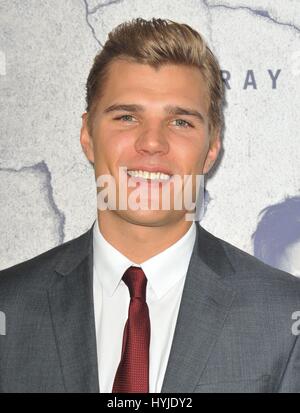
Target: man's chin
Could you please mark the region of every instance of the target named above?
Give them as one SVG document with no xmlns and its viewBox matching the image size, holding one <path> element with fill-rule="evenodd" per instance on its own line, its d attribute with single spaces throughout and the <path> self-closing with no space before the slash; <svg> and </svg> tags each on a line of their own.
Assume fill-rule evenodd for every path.
<svg viewBox="0 0 300 413">
<path fill-rule="evenodd" d="M 120 218 L 128 222 L 136 225 L 145 226 L 162 226 L 170 224 L 181 219 L 184 215 L 186 211 L 171 210 L 173 211 L 167 210 L 128 210 L 124 211 L 120 210 L 114 211 Z"/>
</svg>

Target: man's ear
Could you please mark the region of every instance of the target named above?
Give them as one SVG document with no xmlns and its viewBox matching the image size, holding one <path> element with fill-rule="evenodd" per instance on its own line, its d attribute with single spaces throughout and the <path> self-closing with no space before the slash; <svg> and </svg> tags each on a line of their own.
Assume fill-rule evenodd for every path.
<svg viewBox="0 0 300 413">
<path fill-rule="evenodd" d="M 221 148 L 221 139 L 220 135 L 221 135 L 220 129 L 215 130 L 217 131 L 212 132 L 212 134 L 210 137 L 210 141 L 209 148 L 205 161 L 203 168 L 203 174 L 207 174 L 214 164 L 217 158 Z"/>
<path fill-rule="evenodd" d="M 83 150 L 88 160 L 93 164 L 94 164 L 94 149 L 92 136 L 90 134 L 88 124 L 88 115 L 85 111 L 82 116 L 82 125 L 80 135 L 80 142 Z"/>
</svg>

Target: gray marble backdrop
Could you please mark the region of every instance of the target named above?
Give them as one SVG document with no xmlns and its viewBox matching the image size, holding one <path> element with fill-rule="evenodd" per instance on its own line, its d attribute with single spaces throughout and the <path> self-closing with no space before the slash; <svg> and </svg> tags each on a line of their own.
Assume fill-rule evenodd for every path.
<svg viewBox="0 0 300 413">
<path fill-rule="evenodd" d="M 300 202 L 300 132 L 299 107 L 300 77 L 300 0 L 154 0 L 150 1 L 136 0 L 0 0 L 0 269 L 25 260 L 79 235 L 90 227 L 96 215 L 96 192 L 93 172 L 81 149 L 79 138 L 81 115 L 85 107 L 85 82 L 95 54 L 104 42 L 109 31 L 122 21 L 136 17 L 159 17 L 187 23 L 202 33 L 219 59 L 227 88 L 226 127 L 224 137 L 224 151 L 215 172 L 207 181 L 206 187 L 209 200 L 202 225 L 214 234 L 278 267 L 278 256 L 289 244 L 296 248 L 300 238 Z M 275 255 L 274 244 L 284 238 Z"/>
</svg>

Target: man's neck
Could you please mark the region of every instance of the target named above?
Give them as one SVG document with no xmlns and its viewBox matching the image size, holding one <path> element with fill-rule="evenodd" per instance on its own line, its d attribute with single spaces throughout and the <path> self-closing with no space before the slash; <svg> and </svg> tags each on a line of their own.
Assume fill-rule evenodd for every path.
<svg viewBox="0 0 300 413">
<path fill-rule="evenodd" d="M 99 229 L 103 237 L 114 247 L 133 262 L 139 264 L 163 251 L 182 238 L 192 225 L 192 221 L 185 221 L 184 216 L 176 221 L 172 221 L 167 224 L 159 226 L 153 226 L 139 225 L 127 221 L 118 215 L 108 210 L 102 211 L 98 211 L 98 219 Z"/>
</svg>

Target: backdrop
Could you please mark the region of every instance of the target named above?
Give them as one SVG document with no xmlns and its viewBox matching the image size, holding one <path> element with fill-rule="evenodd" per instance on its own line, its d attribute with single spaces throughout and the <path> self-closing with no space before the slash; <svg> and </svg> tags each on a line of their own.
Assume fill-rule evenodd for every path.
<svg viewBox="0 0 300 413">
<path fill-rule="evenodd" d="M 167 18 L 190 25 L 202 33 L 219 59 L 227 92 L 227 105 L 225 115 L 224 151 L 214 172 L 206 181 L 206 211 L 201 223 L 207 229 L 217 236 L 273 265 L 300 276 L 300 121 L 299 117 L 300 75 L 300 0 L 183 0 L 154 0 L 147 2 L 140 0 L 0 0 L 0 226 L 0 268 L 2 269 L 32 257 L 81 234 L 89 228 L 96 216 L 96 192 L 93 171 L 82 151 L 79 140 L 82 113 L 85 108 L 85 82 L 94 57 L 111 29 L 123 21 L 136 17 L 156 17 Z"/>
</svg>

